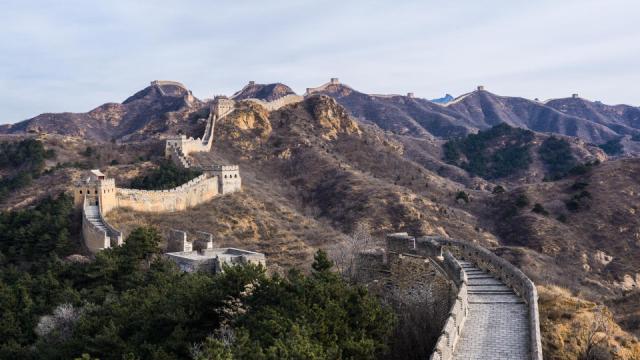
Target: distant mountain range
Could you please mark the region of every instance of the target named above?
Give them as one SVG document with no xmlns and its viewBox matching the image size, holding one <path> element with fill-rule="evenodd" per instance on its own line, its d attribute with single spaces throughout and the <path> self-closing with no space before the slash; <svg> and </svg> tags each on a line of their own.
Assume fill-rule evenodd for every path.
<svg viewBox="0 0 640 360">
<path fill-rule="evenodd" d="M 611 140 L 625 137 L 625 141 L 640 137 L 640 108 L 627 105 L 606 105 L 599 102 L 592 102 L 576 96 L 542 102 L 518 97 L 500 96 L 483 89 L 477 90 L 454 98 L 448 94 L 444 97 L 431 100 L 400 95 L 376 95 L 363 93 L 335 80 L 316 88 L 308 89 L 306 96 L 321 94 L 333 97 L 357 119 L 375 124 L 381 128 L 398 134 L 429 138 L 451 138 L 465 135 L 503 123 L 539 132 L 560 134 L 577 137 L 592 143 L 601 144 Z M 47 132 L 98 139 L 125 138 L 134 134 L 159 133 L 193 113 L 205 107 L 206 103 L 193 97 L 188 89 L 179 83 L 158 82 L 140 91 L 120 104 L 108 103 L 86 113 L 43 114 L 15 124 L 0 126 L 0 133 Z M 237 100 L 256 98 L 271 101 L 286 95 L 295 93 L 291 88 L 281 83 L 261 84 L 251 82 L 231 97 Z"/>
</svg>

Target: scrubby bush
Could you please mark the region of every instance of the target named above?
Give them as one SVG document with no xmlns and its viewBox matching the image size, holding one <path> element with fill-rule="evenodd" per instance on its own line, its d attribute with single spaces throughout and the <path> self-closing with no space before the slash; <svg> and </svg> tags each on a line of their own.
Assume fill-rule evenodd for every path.
<svg viewBox="0 0 640 360">
<path fill-rule="evenodd" d="M 456 194 L 455 200 L 457 201 L 460 200 L 465 201 L 463 202 L 468 203 L 470 202 L 470 198 L 468 194 L 466 192 L 462 191 L 458 191 Z"/>
<path fill-rule="evenodd" d="M 533 206 L 532 212 L 540 214 L 545 216 L 549 215 L 549 213 L 541 204 L 537 203 Z"/>
<path fill-rule="evenodd" d="M 622 154 L 623 150 L 623 147 L 621 143 L 621 138 L 617 138 L 617 139 L 610 140 L 603 144 L 597 145 L 608 155 L 613 156 Z"/>
<path fill-rule="evenodd" d="M 530 203 L 530 201 L 526 194 L 520 194 L 516 197 L 515 202 L 515 204 L 518 208 L 522 208 L 528 206 Z"/>
<path fill-rule="evenodd" d="M 551 180 L 559 179 L 567 175 L 571 169 L 575 167 L 577 163 L 577 160 L 572 153 L 570 145 L 565 139 L 558 138 L 551 136 L 544 141 L 540 146 L 539 151 L 540 158 L 545 165 L 547 170 L 547 178 Z"/>
</svg>

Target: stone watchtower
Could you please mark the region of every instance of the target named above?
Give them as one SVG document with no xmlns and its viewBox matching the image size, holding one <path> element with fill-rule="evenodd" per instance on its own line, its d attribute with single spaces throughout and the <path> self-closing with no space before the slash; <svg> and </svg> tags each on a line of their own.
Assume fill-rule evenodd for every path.
<svg viewBox="0 0 640 360">
<path fill-rule="evenodd" d="M 332 85 L 336 85 L 340 84 L 340 83 L 338 78 L 331 78 L 330 80 L 330 84 Z"/>
<path fill-rule="evenodd" d="M 114 179 L 108 179 L 100 170 L 94 169 L 89 172 L 89 176 L 83 179 L 74 185 L 73 191 L 74 197 L 74 205 L 79 208 L 82 208 L 85 198 L 93 205 L 98 205 L 103 213 L 106 213 L 117 206 L 115 183 Z"/>
<path fill-rule="evenodd" d="M 218 177 L 218 187 L 219 193 L 224 194 L 230 193 L 241 190 L 241 178 L 239 172 L 239 165 L 213 165 L 208 171 L 213 175 Z"/>
<path fill-rule="evenodd" d="M 227 114 L 233 110 L 235 106 L 235 101 L 230 99 L 226 96 L 218 95 L 220 96 L 215 96 L 214 101 L 213 109 L 215 115 L 219 118 Z"/>
</svg>

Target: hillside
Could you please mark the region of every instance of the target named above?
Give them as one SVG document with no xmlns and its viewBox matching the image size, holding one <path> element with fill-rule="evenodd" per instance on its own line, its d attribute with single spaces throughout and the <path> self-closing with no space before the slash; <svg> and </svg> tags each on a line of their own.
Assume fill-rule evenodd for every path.
<svg viewBox="0 0 640 360">
<path fill-rule="evenodd" d="M 164 214 L 141 214 L 123 208 L 108 214 L 109 221 L 127 234 L 139 225 L 154 225 L 163 235 L 173 228 L 214 233 L 216 243 L 265 252 L 275 272 L 294 267 L 308 268 L 316 248 L 327 249 L 344 240 L 359 223 L 369 223 L 378 245 L 387 232 L 406 231 L 415 235 L 432 234 L 476 241 L 487 246 L 519 266 L 540 285 L 558 285 L 570 290 L 572 297 L 607 304 L 624 330 L 640 332 L 637 301 L 640 273 L 637 215 L 640 163 L 636 158 L 621 159 L 606 156 L 602 150 L 579 138 L 551 135 L 502 124 L 491 126 L 490 122 L 508 115 L 515 122 L 517 113 L 501 112 L 456 121 L 459 112 L 477 113 L 488 109 L 494 95 L 481 90 L 449 104 L 439 124 L 407 118 L 395 123 L 396 116 L 409 113 L 424 115 L 444 106 L 404 96 L 374 96 L 360 93 L 342 84 L 330 84 L 307 95 L 304 101 L 269 112 L 257 103 L 238 101 L 234 112 L 216 124 L 213 151 L 192 156 L 198 163 L 240 164 L 243 182 L 243 192 L 218 197 L 187 212 Z M 1 202 L 4 208 L 23 208 L 48 195 L 58 194 L 82 174 L 83 169 L 98 167 L 124 185 L 157 165 L 163 156 L 163 143 L 157 139 L 180 130 L 188 134 L 201 134 L 204 124 L 196 119 L 208 116 L 207 104 L 190 98 L 181 86 L 155 85 L 141 91 L 115 107 L 126 110 L 113 125 L 106 126 L 94 116 L 71 122 L 78 132 L 58 136 L 67 129 L 55 129 L 62 117 L 42 118 L 6 128 L 2 140 L 14 141 L 27 135 L 36 138 L 56 154 L 44 160 L 43 174 L 10 194 Z M 525 166 L 498 173 L 512 147 L 529 155 Z M 457 134 L 453 140 L 432 137 L 434 129 Z M 43 133 L 26 135 L 18 128 L 38 125 Z M 505 99 L 496 110 L 519 102 Z M 447 154 L 447 140 L 458 155 Z M 552 324 L 562 324 L 565 318 L 551 318 Z M 556 116 L 572 117 L 552 108 Z M 9 167 L 1 176 L 13 175 Z M 483 132 L 471 135 L 482 125 Z M 119 141 L 110 142 L 116 133 Z M 264 94 L 274 94 L 273 88 Z"/>
<path fill-rule="evenodd" d="M 118 210 L 109 217 L 116 226 L 126 229 L 142 224 L 155 224 L 165 231 L 182 223 L 189 230 L 209 231 L 219 235 L 222 243 L 247 246 L 266 252 L 278 264 L 286 267 L 307 262 L 313 248 L 330 246 L 349 233 L 357 222 L 375 223 L 377 235 L 403 228 L 414 233 L 436 233 L 459 237 L 480 236 L 494 242 L 492 235 L 480 233 L 472 226 L 474 218 L 464 212 L 449 209 L 455 203 L 452 194 L 460 186 L 403 157 L 402 145 L 371 127 L 359 125 L 330 97 L 313 95 L 301 103 L 268 114 L 259 106 L 248 103 L 218 125 L 218 138 L 211 153 L 197 155 L 195 160 L 239 163 L 243 173 L 243 193 L 215 199 L 212 205 L 195 209 L 197 216 L 136 214 Z M 229 222 L 236 225 L 228 228 Z"/>
<path fill-rule="evenodd" d="M 578 98 L 568 98 L 552 100 L 545 103 L 519 97 L 499 96 L 483 89 L 477 90 L 451 99 L 447 97 L 430 101 L 411 96 L 393 95 L 373 95 L 361 93 L 346 85 L 339 83 L 328 83 L 312 91 L 334 97 L 356 117 L 376 124 L 382 128 L 400 134 L 425 137 L 433 136 L 448 138 L 464 135 L 488 128 L 500 123 L 504 123 L 538 132 L 549 133 L 578 137 L 588 142 L 600 144 L 627 135 L 634 135 L 640 133 L 640 108 L 626 105 L 611 106 Z M 629 145 L 627 153 L 636 153 L 636 149 Z"/>
<path fill-rule="evenodd" d="M 56 134 L 81 138 L 89 140 L 108 141 L 115 139 L 138 139 L 167 131 L 178 123 L 186 119 L 203 105 L 200 101 L 192 96 L 190 91 L 180 84 L 153 84 L 138 92 L 121 103 L 106 103 L 86 113 L 52 113 L 42 114 L 30 119 L 14 124 L 0 126 L 0 134 Z"/>
</svg>

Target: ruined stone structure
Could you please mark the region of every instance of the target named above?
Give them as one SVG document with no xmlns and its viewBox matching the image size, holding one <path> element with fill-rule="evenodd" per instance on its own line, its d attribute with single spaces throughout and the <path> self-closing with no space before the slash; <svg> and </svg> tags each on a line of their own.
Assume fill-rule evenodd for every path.
<svg viewBox="0 0 640 360">
<path fill-rule="evenodd" d="M 188 272 L 203 271 L 218 273 L 224 271 L 224 265 L 233 265 L 250 263 L 255 264 L 266 265 L 266 259 L 264 254 L 235 248 L 214 248 L 213 243 L 212 235 L 204 232 L 196 232 L 196 238 L 193 243 L 188 240 L 186 232 L 178 230 L 172 230 L 169 238 L 168 251 L 165 255 L 179 266 L 181 270 Z"/>
<path fill-rule="evenodd" d="M 486 88 L 482 85 L 478 85 L 480 86 L 477 86 L 477 90 L 480 91 L 484 91 L 485 89 Z"/>
<path fill-rule="evenodd" d="M 469 359 L 514 359 L 542 360 L 542 352 L 536 287 L 519 269 L 490 251 L 472 243 L 438 237 L 430 237 L 414 238 L 405 233 L 388 235 L 387 241 L 386 258 L 409 256 L 415 256 L 427 259 L 448 278 L 455 291 L 454 299 L 430 360 Z"/>
</svg>

